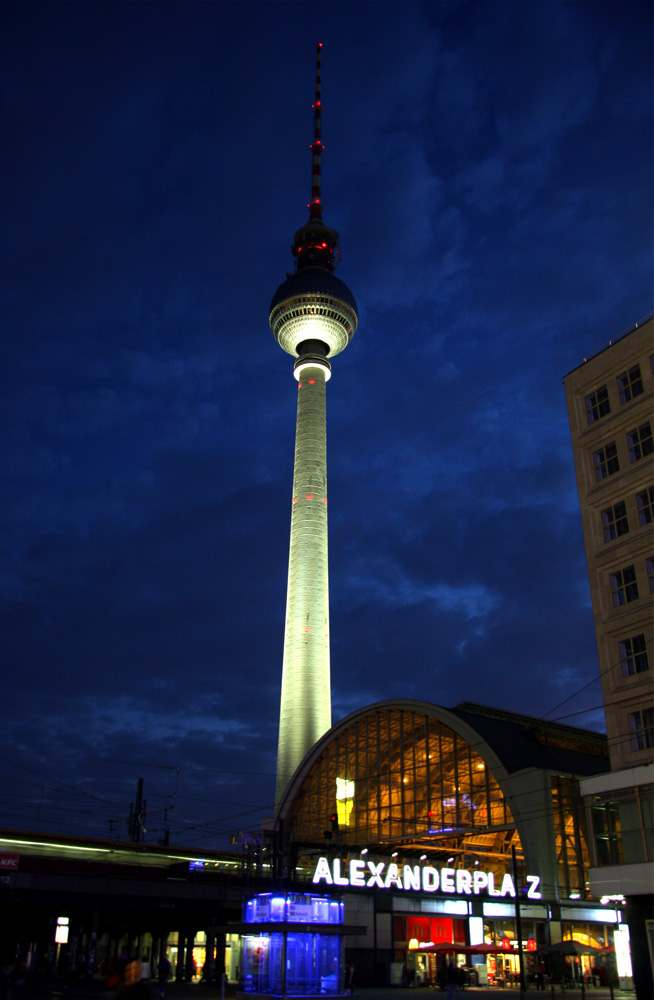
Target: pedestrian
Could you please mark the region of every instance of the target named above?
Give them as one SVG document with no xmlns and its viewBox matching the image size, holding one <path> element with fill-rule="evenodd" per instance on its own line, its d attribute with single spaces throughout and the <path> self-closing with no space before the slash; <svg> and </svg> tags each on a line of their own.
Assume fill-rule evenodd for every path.
<svg viewBox="0 0 654 1000">
<path fill-rule="evenodd" d="M 144 954 L 141 961 L 141 981 L 149 982 L 151 978 L 151 967 L 148 954 Z"/>
<path fill-rule="evenodd" d="M 347 962 L 345 966 L 345 991 L 347 995 L 352 995 L 353 991 L 354 968 L 351 962 Z"/>
<path fill-rule="evenodd" d="M 151 1000 L 149 989 L 147 985 L 141 980 L 141 962 L 137 959 L 129 959 L 125 965 L 123 983 L 119 988 L 116 995 L 116 1000 Z"/>
<path fill-rule="evenodd" d="M 172 974 L 172 967 L 170 962 L 166 955 L 163 955 L 158 963 L 158 970 L 159 996 L 163 1000 L 166 994 L 167 983 Z"/>
<path fill-rule="evenodd" d="M 447 967 L 447 976 L 448 1000 L 450 1000 L 453 995 L 459 993 L 459 974 L 456 965 L 452 962 L 450 962 Z"/>
</svg>

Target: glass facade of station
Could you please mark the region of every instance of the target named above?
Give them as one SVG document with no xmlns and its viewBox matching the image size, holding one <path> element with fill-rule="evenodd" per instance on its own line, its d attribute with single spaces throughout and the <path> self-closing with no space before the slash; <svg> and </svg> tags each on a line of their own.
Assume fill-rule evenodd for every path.
<svg viewBox="0 0 654 1000">
<path fill-rule="evenodd" d="M 543 966 L 559 978 L 609 980 L 614 934 L 620 919 L 616 911 L 591 899 L 588 878 L 590 859 L 587 820 L 576 775 L 579 767 L 601 772 L 609 768 L 604 740 L 597 734 L 475 706 L 459 713 L 420 702 L 387 702 L 355 713 L 335 726 L 314 749 L 295 776 L 280 810 L 286 831 L 292 831 L 298 872 L 305 877 L 313 871 L 316 888 L 325 889 L 330 880 L 345 893 L 346 907 L 363 908 L 362 893 L 376 894 L 368 920 L 375 926 L 376 954 L 368 957 L 370 973 L 380 966 L 380 941 L 384 941 L 384 961 L 390 968 L 390 982 L 435 980 L 449 958 L 438 950 L 448 942 L 457 947 L 458 964 L 468 964 L 469 982 L 506 984 L 517 980 L 521 945 L 526 979 L 534 980 Z M 352 942 L 352 953 L 364 967 L 366 943 Z M 523 920 L 519 939 L 514 898 L 519 898 Z M 439 946 L 435 952 L 421 952 L 431 939 Z M 461 950 L 483 944 L 482 956 Z M 539 882 L 546 892 L 531 895 L 530 886 Z M 321 868 L 316 870 L 316 845 L 324 857 Z M 471 728 L 476 709 L 480 720 L 479 732 Z M 388 930 L 380 911 L 393 914 Z M 516 892 L 504 892 L 507 877 Z M 576 954 L 564 942 L 575 942 Z"/>
<path fill-rule="evenodd" d="M 365 844 L 369 847 L 400 844 L 405 857 L 417 856 L 425 849 L 447 853 L 456 848 L 457 854 L 484 857 L 488 870 L 503 872 L 510 843 L 515 840 L 513 818 L 499 786 L 479 752 L 438 719 L 418 712 L 389 709 L 359 718 L 332 739 L 310 769 L 293 804 L 289 824 L 298 840 L 319 840 L 332 824 L 343 846 Z"/>
</svg>

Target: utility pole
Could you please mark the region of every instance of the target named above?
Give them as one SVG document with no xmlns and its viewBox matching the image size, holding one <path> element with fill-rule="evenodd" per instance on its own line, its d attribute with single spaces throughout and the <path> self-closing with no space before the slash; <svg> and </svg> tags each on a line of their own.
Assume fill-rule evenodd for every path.
<svg viewBox="0 0 654 1000">
<path fill-rule="evenodd" d="M 142 777 L 137 780 L 137 785 L 136 802 L 130 805 L 130 816 L 128 822 L 128 829 L 129 837 L 132 842 L 138 843 L 143 841 L 146 830 L 145 826 L 146 802 L 143 798 L 143 779 Z"/>
<path fill-rule="evenodd" d="M 516 932 L 518 944 L 519 970 L 520 986 L 521 994 L 525 992 L 526 988 L 524 966 L 524 959 L 522 945 L 522 931 L 520 905 L 520 890 L 517 872 L 517 859 L 515 846 L 512 845 L 511 849 L 512 857 L 513 883 L 514 881 L 515 896 Z"/>
</svg>

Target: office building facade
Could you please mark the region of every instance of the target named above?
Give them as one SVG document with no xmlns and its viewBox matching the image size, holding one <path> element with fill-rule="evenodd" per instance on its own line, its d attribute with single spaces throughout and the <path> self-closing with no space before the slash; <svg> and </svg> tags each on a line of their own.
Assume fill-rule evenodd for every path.
<svg viewBox="0 0 654 1000">
<path fill-rule="evenodd" d="M 654 923 L 652 911 L 654 804 L 654 695 L 653 675 L 654 599 L 654 321 L 650 317 L 623 334 L 571 372 L 564 379 L 583 528 L 612 773 L 581 782 L 592 827 L 590 885 L 596 895 L 626 900 L 635 985 L 639 996 L 651 996 Z M 629 968 L 625 968 L 621 979 L 629 981 Z"/>
</svg>

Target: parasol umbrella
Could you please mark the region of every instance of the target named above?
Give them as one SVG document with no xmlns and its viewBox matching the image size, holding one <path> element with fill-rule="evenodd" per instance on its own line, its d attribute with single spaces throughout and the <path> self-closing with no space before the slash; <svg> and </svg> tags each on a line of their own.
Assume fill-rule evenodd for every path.
<svg viewBox="0 0 654 1000">
<path fill-rule="evenodd" d="M 469 946 L 468 953 L 473 954 L 489 955 L 506 954 L 516 954 L 516 952 L 512 949 L 503 948 L 497 945 L 484 943 L 475 945 Z"/>
<path fill-rule="evenodd" d="M 574 940 L 566 940 L 559 943 L 540 950 L 549 954 L 560 954 L 566 956 L 599 955 L 601 950 L 590 945 L 586 945 Z"/>
<path fill-rule="evenodd" d="M 511 950 L 490 944 L 466 945 L 459 943 L 443 942 L 440 942 L 416 949 L 421 953 L 457 953 L 470 955 L 477 954 L 485 955 L 494 954 L 509 954 L 513 953 Z"/>
<path fill-rule="evenodd" d="M 445 953 L 447 952 L 470 953 L 469 946 L 462 944 L 457 944 L 449 942 L 440 942 L 424 947 L 412 950 L 422 953 Z"/>
</svg>

